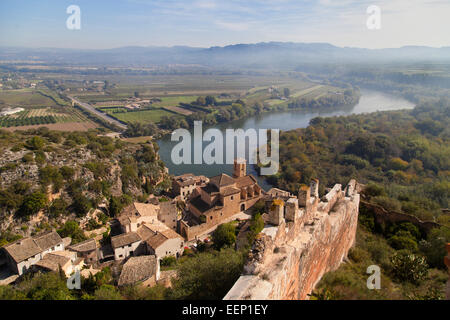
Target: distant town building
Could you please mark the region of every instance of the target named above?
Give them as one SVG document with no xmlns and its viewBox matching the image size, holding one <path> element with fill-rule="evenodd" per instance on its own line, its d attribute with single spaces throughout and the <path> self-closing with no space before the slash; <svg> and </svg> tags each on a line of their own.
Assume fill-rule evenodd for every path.
<svg viewBox="0 0 450 320">
<path fill-rule="evenodd" d="M 0 112 L 0 116 L 4 116 L 11 115 L 24 111 L 26 109 L 22 108 L 18 107 L 19 108 L 13 108 L 15 109 L 8 108 Z"/>
</svg>

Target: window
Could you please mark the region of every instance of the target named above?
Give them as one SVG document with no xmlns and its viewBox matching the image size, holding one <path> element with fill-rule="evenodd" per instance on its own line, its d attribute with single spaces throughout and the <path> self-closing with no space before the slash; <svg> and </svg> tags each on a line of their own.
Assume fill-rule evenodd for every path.
<svg viewBox="0 0 450 320">
<path fill-rule="evenodd" d="M 234 196 L 231 196 L 231 200 L 234 200 Z"/>
</svg>

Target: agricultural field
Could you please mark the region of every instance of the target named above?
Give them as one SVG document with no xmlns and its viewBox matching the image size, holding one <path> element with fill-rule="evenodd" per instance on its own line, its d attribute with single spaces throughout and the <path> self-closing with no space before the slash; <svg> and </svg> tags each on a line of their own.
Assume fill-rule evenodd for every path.
<svg viewBox="0 0 450 320">
<path fill-rule="evenodd" d="M 29 126 L 34 126 L 58 124 L 57 128 L 61 130 L 64 128 L 64 124 L 67 124 L 68 131 L 74 131 L 71 129 L 74 123 L 84 123 L 91 127 L 93 123 L 78 111 L 72 108 L 63 109 L 61 108 L 52 108 L 49 107 L 45 108 L 31 108 L 18 113 L 6 116 L 0 117 L 0 128 L 6 128 L 23 129 L 20 127 Z"/>
<path fill-rule="evenodd" d="M 120 121 L 128 123 L 132 122 L 149 123 L 158 123 L 163 116 L 174 116 L 175 114 L 161 108 L 157 109 L 146 110 L 118 113 L 113 113 L 108 110 L 107 113 Z"/>
<path fill-rule="evenodd" d="M 10 90 L 0 90 L 0 106 L 23 107 L 50 107 L 56 104 L 52 99 L 41 94 L 37 91 L 32 89 L 28 89 Z"/>
</svg>

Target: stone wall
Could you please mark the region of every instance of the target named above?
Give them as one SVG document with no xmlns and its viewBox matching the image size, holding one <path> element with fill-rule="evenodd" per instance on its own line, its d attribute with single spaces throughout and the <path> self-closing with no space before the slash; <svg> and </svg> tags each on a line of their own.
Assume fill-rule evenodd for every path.
<svg viewBox="0 0 450 320">
<path fill-rule="evenodd" d="M 243 274 L 224 298 L 225 300 L 264 299 L 284 300 L 289 299 L 308 299 L 310 294 L 323 275 L 327 272 L 337 269 L 354 243 L 355 239 L 358 218 L 360 197 L 355 188 L 356 181 L 352 180 L 347 187 L 345 192 L 341 190 L 341 186 L 337 185 L 324 197 L 324 201 L 319 202 L 317 197 L 311 197 L 305 207 L 298 208 L 294 221 L 283 220 L 279 226 L 266 225 L 264 229 L 258 236 L 253 245 L 248 261 L 245 266 Z"/>
</svg>

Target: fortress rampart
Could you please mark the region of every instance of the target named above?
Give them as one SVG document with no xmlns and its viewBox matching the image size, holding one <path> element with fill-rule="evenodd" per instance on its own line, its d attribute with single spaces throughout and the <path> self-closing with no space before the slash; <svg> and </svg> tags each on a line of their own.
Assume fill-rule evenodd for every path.
<svg viewBox="0 0 450 320">
<path fill-rule="evenodd" d="M 268 214 L 264 215 L 266 225 L 255 241 L 242 275 L 225 297 L 224 300 L 269 299 L 283 300 L 290 299 L 307 299 L 317 283 L 326 272 L 337 269 L 354 243 L 355 239 L 358 218 L 360 197 L 355 180 L 351 180 L 343 191 L 341 185 L 337 184 L 321 199 L 318 198 L 318 180 L 313 180 L 310 187 L 301 187 L 297 198 L 287 194 L 283 196 L 267 194 L 266 199 L 266 207 Z"/>
</svg>

